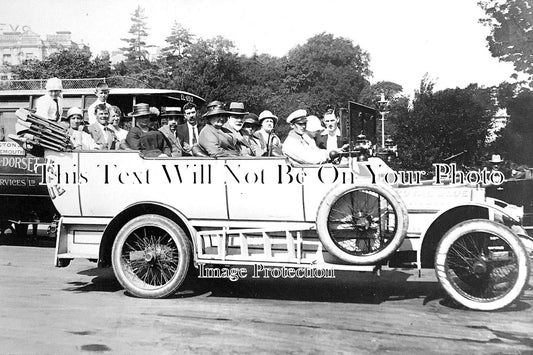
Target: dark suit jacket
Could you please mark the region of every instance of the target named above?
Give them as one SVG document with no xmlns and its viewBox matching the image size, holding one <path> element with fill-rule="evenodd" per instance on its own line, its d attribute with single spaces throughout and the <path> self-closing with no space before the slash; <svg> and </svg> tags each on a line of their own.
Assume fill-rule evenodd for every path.
<svg viewBox="0 0 533 355">
<path fill-rule="evenodd" d="M 182 156 L 183 147 L 182 146 L 179 140 L 174 133 L 170 129 L 169 125 L 167 124 L 168 125 L 164 125 L 160 128 L 159 129 L 163 134 L 167 140 L 171 149 L 171 156 L 174 157 Z"/>
<path fill-rule="evenodd" d="M 320 134 L 315 137 L 315 141 L 317 145 L 320 149 L 327 149 L 327 143 L 328 135 L 327 133 L 325 134 Z M 338 148 L 341 148 L 343 146 L 344 142 L 341 136 L 337 136 L 337 144 Z"/>
<path fill-rule="evenodd" d="M 185 124 L 178 125 L 177 128 L 177 134 L 180 141 L 180 143 L 189 143 L 189 132 L 187 123 L 183 123 Z M 201 130 L 204 127 L 198 124 L 197 126 L 198 134 L 199 135 Z"/>
</svg>

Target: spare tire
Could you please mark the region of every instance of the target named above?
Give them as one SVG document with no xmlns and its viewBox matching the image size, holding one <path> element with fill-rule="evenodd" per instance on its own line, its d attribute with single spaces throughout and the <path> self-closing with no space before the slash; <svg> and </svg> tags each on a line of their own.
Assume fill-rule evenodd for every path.
<svg viewBox="0 0 533 355">
<path fill-rule="evenodd" d="M 324 197 L 318 209 L 316 223 L 318 235 L 326 250 L 331 254 L 343 261 L 354 264 L 375 264 L 388 257 L 398 249 L 403 241 L 407 232 L 408 224 L 408 214 L 405 205 L 397 193 L 388 186 L 382 185 L 368 184 L 370 185 L 340 185 L 334 188 Z"/>
</svg>

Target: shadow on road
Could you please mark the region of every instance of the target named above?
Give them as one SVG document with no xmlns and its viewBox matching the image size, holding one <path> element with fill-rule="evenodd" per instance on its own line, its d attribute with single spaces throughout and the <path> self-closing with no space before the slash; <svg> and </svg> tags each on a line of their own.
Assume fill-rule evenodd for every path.
<svg viewBox="0 0 533 355">
<path fill-rule="evenodd" d="M 412 299 L 423 299 L 423 306 L 435 300 L 442 306 L 453 309 L 466 309 L 456 303 L 448 297 L 437 281 L 422 281 L 411 273 L 393 270 L 383 272 L 380 276 L 370 273 L 362 273 L 343 271 L 335 271 L 335 279 L 308 279 L 256 278 L 248 277 L 235 282 L 225 279 L 202 279 L 194 277 L 188 277 L 177 293 L 169 298 L 217 297 L 261 299 L 318 302 L 377 304 Z M 77 272 L 81 275 L 94 276 L 90 282 L 70 282 L 67 291 L 80 292 L 116 292 L 123 289 L 115 277 L 112 268 L 99 269 L 95 267 Z M 526 291 L 521 300 L 498 312 L 513 312 L 531 308 L 532 291 Z M 125 290 L 124 295 L 130 296 Z"/>
<path fill-rule="evenodd" d="M 23 238 L 16 236 L 8 235 L 0 237 L 0 246 L 3 245 L 15 246 L 30 247 L 55 248 L 55 238 L 51 238 L 47 236 L 43 236 L 39 235 L 40 236 L 34 237 L 29 235 Z"/>
</svg>

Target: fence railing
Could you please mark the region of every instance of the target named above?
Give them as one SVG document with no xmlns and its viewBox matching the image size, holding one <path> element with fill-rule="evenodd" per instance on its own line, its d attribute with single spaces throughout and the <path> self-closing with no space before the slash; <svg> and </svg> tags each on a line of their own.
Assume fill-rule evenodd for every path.
<svg viewBox="0 0 533 355">
<path fill-rule="evenodd" d="M 115 77 L 103 78 L 63 79 L 62 80 L 63 89 L 72 89 L 95 88 L 98 83 L 102 82 L 106 82 L 111 88 L 115 87 L 126 88 L 151 88 L 149 85 L 140 80 L 133 77 L 121 76 L 113 76 Z M 45 87 L 47 79 L 28 79 L 24 80 L 0 80 L 0 90 L 45 90 Z"/>
</svg>

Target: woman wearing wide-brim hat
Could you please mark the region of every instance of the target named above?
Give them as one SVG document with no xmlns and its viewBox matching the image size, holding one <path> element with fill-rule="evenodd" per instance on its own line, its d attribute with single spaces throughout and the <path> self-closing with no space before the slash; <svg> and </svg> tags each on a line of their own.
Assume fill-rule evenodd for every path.
<svg viewBox="0 0 533 355">
<path fill-rule="evenodd" d="M 258 116 L 253 113 L 247 113 L 244 117 L 243 125 L 240 131 L 244 140 L 246 144 L 246 147 L 249 151 L 247 155 L 254 156 L 262 156 L 267 152 L 263 148 L 259 139 L 253 135 L 259 128 Z M 241 152 L 242 155 L 242 149 Z"/>
<path fill-rule="evenodd" d="M 281 140 L 279 138 L 274 132 L 275 126 L 279 118 L 270 111 L 266 110 L 261 112 L 258 118 L 259 124 L 262 127 L 257 131 L 255 132 L 254 136 L 260 140 L 261 146 L 265 151 L 267 156 L 283 156 Z"/>
<path fill-rule="evenodd" d="M 163 134 L 159 131 L 150 126 L 150 120 L 157 117 L 157 114 L 145 102 L 134 105 L 134 111 L 127 115 L 134 118 L 135 126 L 128 133 L 126 140 L 126 144 L 129 149 L 141 150 L 143 155 L 149 157 L 164 155 L 169 156 L 171 151 L 170 146 Z"/>
<path fill-rule="evenodd" d="M 207 124 L 200 132 L 198 141 L 201 148 L 210 156 L 214 157 L 237 156 L 239 155 L 234 137 L 223 126 L 230 114 L 228 111 L 224 110 L 222 106 L 218 105 L 208 106 L 208 111 L 203 116 Z"/>
</svg>

